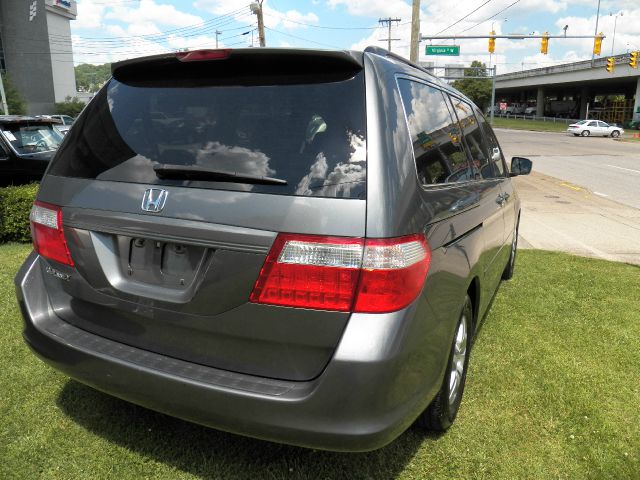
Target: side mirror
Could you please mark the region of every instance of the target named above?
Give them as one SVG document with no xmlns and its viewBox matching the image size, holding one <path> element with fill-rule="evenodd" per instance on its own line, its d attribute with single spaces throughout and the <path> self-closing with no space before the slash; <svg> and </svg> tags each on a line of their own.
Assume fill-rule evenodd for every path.
<svg viewBox="0 0 640 480">
<path fill-rule="evenodd" d="M 532 168 L 532 161 L 526 158 L 520 157 L 513 157 L 511 163 L 511 171 L 510 176 L 527 175 L 531 172 Z"/>
</svg>

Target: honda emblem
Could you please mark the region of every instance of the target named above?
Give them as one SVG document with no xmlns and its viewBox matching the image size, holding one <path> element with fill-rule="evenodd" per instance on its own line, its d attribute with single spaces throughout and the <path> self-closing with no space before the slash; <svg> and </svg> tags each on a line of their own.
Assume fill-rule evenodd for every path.
<svg viewBox="0 0 640 480">
<path fill-rule="evenodd" d="M 153 213 L 157 213 L 161 211 L 164 207 L 168 194 L 167 190 L 150 188 L 145 191 L 142 201 L 141 208 L 142 210 Z"/>
</svg>

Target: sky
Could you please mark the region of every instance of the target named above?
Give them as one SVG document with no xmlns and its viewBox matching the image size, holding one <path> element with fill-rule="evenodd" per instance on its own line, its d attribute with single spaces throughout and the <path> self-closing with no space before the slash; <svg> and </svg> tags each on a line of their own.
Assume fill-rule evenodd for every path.
<svg viewBox="0 0 640 480">
<path fill-rule="evenodd" d="M 251 12 L 249 0 L 78 0 L 78 17 L 71 22 L 74 62 L 98 64 L 146 55 L 186 49 L 217 48 L 228 48 L 258 46 L 257 17 Z M 412 0 L 264 0 L 263 6 L 267 47 L 283 47 L 362 50 L 370 45 L 387 47 L 388 28 L 380 19 L 400 19 L 391 23 L 391 50 L 409 58 Z M 563 27 L 568 26 L 567 35 L 595 35 L 598 0 L 421 0 L 420 31 L 422 35 L 488 35 L 492 29 L 498 34 L 563 34 Z M 489 55 L 486 39 L 469 40 L 459 39 L 454 42 L 460 46 L 460 57 L 425 56 L 425 45 L 453 45 L 453 40 L 421 41 L 419 60 L 433 62 L 437 65 L 452 64 L 468 65 L 473 60 L 496 66 L 498 74 L 592 58 L 593 39 L 550 39 L 548 55 L 540 54 L 540 39 L 510 40 L 497 39 L 495 55 Z M 606 36 L 602 45 L 602 55 L 619 54 L 640 49 L 640 0 L 601 0 L 598 30 Z"/>
</svg>

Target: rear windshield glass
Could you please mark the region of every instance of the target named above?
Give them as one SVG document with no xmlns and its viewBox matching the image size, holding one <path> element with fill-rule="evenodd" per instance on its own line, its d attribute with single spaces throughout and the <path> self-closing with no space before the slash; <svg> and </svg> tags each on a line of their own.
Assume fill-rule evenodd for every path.
<svg viewBox="0 0 640 480">
<path fill-rule="evenodd" d="M 12 123 L 0 126 L 2 134 L 16 152 L 21 155 L 28 154 L 51 151 L 58 149 L 63 137 L 51 124 Z"/>
<path fill-rule="evenodd" d="M 276 194 L 352 198 L 365 198 L 366 158 L 364 79 L 362 70 L 350 79 L 327 83 L 284 85 L 224 86 L 134 86 L 112 79 L 84 111 L 55 157 L 49 173 L 55 175 L 113 181 L 247 191 Z M 158 165 L 185 166 L 253 177 L 268 177 L 286 181 L 279 184 L 256 184 L 245 179 L 234 182 L 158 178 Z"/>
</svg>

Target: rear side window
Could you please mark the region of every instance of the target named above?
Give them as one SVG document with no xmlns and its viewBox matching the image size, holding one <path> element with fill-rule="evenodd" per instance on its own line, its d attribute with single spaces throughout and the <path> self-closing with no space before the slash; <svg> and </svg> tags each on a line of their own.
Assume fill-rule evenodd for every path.
<svg viewBox="0 0 640 480">
<path fill-rule="evenodd" d="M 474 178 L 479 179 L 488 179 L 502 176 L 503 172 L 498 169 L 493 160 L 493 155 L 487 143 L 485 134 L 481 127 L 479 118 L 474 115 L 474 109 L 470 104 L 458 98 L 452 97 L 455 112 L 460 123 L 464 138 L 470 154 L 474 173 Z"/>
<path fill-rule="evenodd" d="M 366 134 L 364 94 L 364 73 L 360 71 L 349 78 L 325 83 L 249 85 L 214 85 L 163 83 L 161 79 L 131 84 L 113 78 L 87 107 L 56 156 L 49 171 L 54 175 L 113 181 L 235 190 L 290 195 L 353 198 L 364 198 L 366 179 Z M 275 178 L 286 181 L 286 185 L 157 178 L 157 165 L 182 166 L 211 169 L 246 176 Z"/>
<path fill-rule="evenodd" d="M 399 77 L 398 83 L 407 119 L 413 147 L 419 181 L 424 185 L 429 185 L 465 181 L 472 178 L 472 172 L 461 142 L 461 135 L 457 122 L 450 111 L 451 106 L 446 97 L 441 91 L 428 85 Z"/>
</svg>

